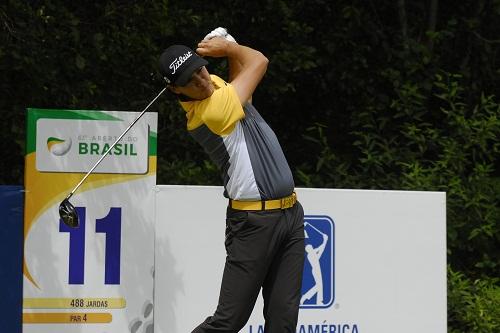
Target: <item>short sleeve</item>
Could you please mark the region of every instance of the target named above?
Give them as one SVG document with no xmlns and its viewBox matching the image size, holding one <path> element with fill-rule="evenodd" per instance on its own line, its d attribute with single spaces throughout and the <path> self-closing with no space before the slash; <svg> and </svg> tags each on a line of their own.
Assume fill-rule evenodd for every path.
<svg viewBox="0 0 500 333">
<path fill-rule="evenodd" d="M 245 117 L 243 109 L 236 91 L 233 86 L 215 75 L 211 75 L 213 82 L 217 87 L 211 97 L 200 101 L 181 102 L 182 107 L 186 110 L 188 119 L 188 130 L 194 129 L 203 124 L 204 124 L 214 133 L 218 135 L 227 135 L 232 132 L 237 122 Z"/>
</svg>

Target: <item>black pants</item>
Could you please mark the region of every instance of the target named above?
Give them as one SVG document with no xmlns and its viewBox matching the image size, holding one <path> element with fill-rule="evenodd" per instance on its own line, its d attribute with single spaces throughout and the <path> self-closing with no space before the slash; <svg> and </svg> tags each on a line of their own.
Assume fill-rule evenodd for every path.
<svg viewBox="0 0 500 333">
<path fill-rule="evenodd" d="M 205 321 L 192 331 L 192 333 L 236 333 L 240 331 L 249 319 L 261 287 L 264 303 L 265 333 L 295 333 L 297 321 L 304 260 L 304 248 L 303 209 L 298 201 L 293 207 L 283 210 L 257 211 L 241 211 L 228 208 L 226 224 L 226 239 L 225 244 L 227 253 L 218 306 L 213 316 L 208 317 Z"/>
</svg>

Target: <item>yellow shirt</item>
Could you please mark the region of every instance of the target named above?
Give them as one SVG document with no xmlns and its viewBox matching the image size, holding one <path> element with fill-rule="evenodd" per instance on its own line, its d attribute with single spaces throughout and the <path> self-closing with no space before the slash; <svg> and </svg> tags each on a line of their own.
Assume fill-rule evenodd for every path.
<svg viewBox="0 0 500 333">
<path fill-rule="evenodd" d="M 203 100 L 195 101 L 180 101 L 180 104 L 186 112 L 187 120 L 187 129 L 191 130 L 195 129 L 204 124 L 214 133 L 221 136 L 229 135 L 234 129 L 237 122 L 245 117 L 244 111 L 237 94 L 233 86 L 215 75 L 210 75 L 215 88 L 213 95 Z"/>
</svg>

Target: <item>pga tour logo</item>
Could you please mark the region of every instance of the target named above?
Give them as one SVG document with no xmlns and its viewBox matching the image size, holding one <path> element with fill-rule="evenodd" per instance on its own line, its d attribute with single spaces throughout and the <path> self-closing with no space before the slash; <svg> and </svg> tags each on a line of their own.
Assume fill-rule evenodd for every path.
<svg viewBox="0 0 500 333">
<path fill-rule="evenodd" d="M 334 303 L 334 242 L 334 221 L 329 216 L 305 216 L 304 218 L 305 248 L 305 261 L 304 265 L 300 304 L 300 308 L 328 308 Z"/>
</svg>

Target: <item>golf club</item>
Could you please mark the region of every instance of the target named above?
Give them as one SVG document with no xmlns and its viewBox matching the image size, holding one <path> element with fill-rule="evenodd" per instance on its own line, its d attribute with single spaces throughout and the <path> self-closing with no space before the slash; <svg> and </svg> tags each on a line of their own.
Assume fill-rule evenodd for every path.
<svg viewBox="0 0 500 333">
<path fill-rule="evenodd" d="M 60 217 L 64 223 L 68 226 L 72 228 L 77 228 L 79 225 L 79 220 L 75 208 L 69 201 L 69 200 L 73 195 L 76 191 L 101 162 L 108 154 L 114 147 L 123 137 L 136 123 L 145 113 L 152 104 L 164 93 L 167 88 L 163 88 L 160 92 L 144 109 L 139 115 L 125 130 L 116 140 L 105 152 L 101 157 L 86 174 L 82 179 L 73 189 L 59 205 L 59 213 Z"/>
</svg>

